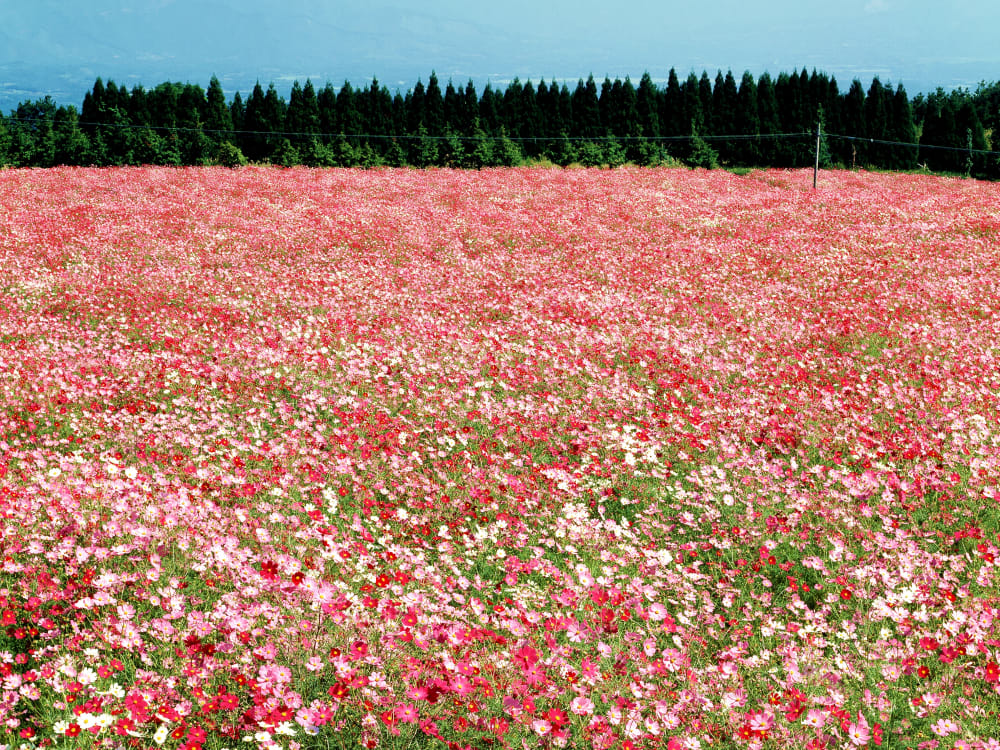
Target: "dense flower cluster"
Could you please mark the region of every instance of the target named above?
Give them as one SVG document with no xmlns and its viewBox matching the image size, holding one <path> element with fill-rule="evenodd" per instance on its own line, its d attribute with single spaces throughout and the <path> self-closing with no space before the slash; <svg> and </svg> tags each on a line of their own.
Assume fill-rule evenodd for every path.
<svg viewBox="0 0 1000 750">
<path fill-rule="evenodd" d="M 715 173 L 674 170 L 340 171 L 151 169 L 0 171 L 0 719 L 6 747 L 205 748 L 395 747 L 796 748 L 1000 748 L 1000 596 L 996 582 L 1000 519 L 1000 192 L 995 185 L 925 177 L 830 173 L 815 193 L 805 172 Z"/>
</svg>

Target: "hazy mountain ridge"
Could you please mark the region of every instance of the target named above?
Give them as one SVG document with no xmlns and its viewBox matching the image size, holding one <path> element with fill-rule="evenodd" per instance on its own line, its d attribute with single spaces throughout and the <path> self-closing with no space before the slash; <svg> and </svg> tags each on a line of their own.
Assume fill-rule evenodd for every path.
<svg viewBox="0 0 1000 750">
<path fill-rule="evenodd" d="M 910 94 L 940 86 L 952 88 L 1000 78 L 1000 54 L 983 45 L 991 24 L 968 10 L 952 13 L 967 42 L 964 58 L 950 57 L 921 42 L 928 37 L 930 21 L 903 29 L 900 11 L 867 12 L 865 24 L 856 24 L 842 9 L 823 17 L 824 34 L 803 34 L 806 15 L 800 6 L 778 0 L 766 31 L 740 26 L 731 0 L 720 0 L 720 15 L 707 16 L 699 7 L 683 6 L 648 24 L 605 7 L 585 17 L 526 0 L 509 0 L 501 6 L 472 7 L 457 0 L 437 0 L 433 10 L 415 9 L 398 0 L 343 7 L 300 0 L 284 0 L 280 17 L 274 18 L 273 5 L 252 0 L 164 0 L 141 3 L 124 0 L 34 0 L 0 6 L 0 110 L 5 112 L 22 100 L 50 95 L 59 102 L 79 105 L 97 76 L 131 87 L 136 84 L 151 87 L 168 80 L 206 84 L 215 73 L 229 96 L 238 89 L 245 94 L 258 79 L 287 91 L 293 79 L 364 85 L 375 76 L 392 90 L 405 90 L 434 69 L 441 79 L 505 82 L 515 76 L 575 81 L 581 75 L 638 77 L 647 69 L 659 83 L 672 65 L 684 76 L 689 70 L 788 71 L 804 65 L 831 73 L 845 89 L 853 77 L 905 83 Z M 767 46 L 783 52 L 763 59 L 759 52 Z M 600 42 L 593 41 L 595 23 L 601 26 Z M 860 0 L 844 0 L 862 13 Z"/>
</svg>

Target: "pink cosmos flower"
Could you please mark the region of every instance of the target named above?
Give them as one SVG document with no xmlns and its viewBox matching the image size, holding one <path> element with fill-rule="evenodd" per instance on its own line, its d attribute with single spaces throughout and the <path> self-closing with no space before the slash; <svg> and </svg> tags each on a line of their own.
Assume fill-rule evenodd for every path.
<svg viewBox="0 0 1000 750">
<path fill-rule="evenodd" d="M 544 719 L 537 719 L 531 722 L 532 729 L 540 736 L 543 737 L 549 734 L 552 730 L 552 724 L 548 721 Z"/>
<path fill-rule="evenodd" d="M 406 703 L 408 704 L 398 704 L 395 710 L 395 716 L 400 722 L 409 723 L 417 723 L 419 719 L 419 714 L 413 704 Z"/>
<path fill-rule="evenodd" d="M 871 738 L 870 726 L 860 723 L 851 723 L 848 727 L 847 732 L 848 738 L 853 745 L 862 746 L 867 744 Z"/>
<path fill-rule="evenodd" d="M 474 691 L 474 685 L 467 677 L 460 675 L 455 675 L 452 679 L 449 686 L 453 691 L 461 697 L 466 697 Z"/>
</svg>

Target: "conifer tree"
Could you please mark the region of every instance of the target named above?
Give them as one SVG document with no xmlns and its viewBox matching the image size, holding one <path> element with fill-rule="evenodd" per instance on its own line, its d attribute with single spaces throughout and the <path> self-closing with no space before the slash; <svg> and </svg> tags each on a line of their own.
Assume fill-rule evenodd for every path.
<svg viewBox="0 0 1000 750">
<path fill-rule="evenodd" d="M 601 85 L 599 99 L 599 107 L 600 127 L 601 135 L 607 135 L 614 132 L 614 124 L 618 103 L 614 91 L 614 86 L 611 80 L 606 76 Z"/>
<path fill-rule="evenodd" d="M 572 111 L 573 125 L 570 132 L 572 137 L 597 139 L 601 134 L 601 123 L 599 103 L 596 84 L 591 73 L 586 82 L 580 79 L 572 96 Z"/>
<path fill-rule="evenodd" d="M 684 98 L 678 77 L 674 68 L 670 68 L 667 86 L 662 101 L 661 120 L 661 132 L 663 136 L 675 137 L 687 135 L 690 123 L 685 124 L 685 109 Z"/>
<path fill-rule="evenodd" d="M 53 120 L 53 128 L 55 132 L 55 148 L 53 164 L 68 164 L 74 166 L 82 166 L 87 163 L 87 152 L 90 147 L 87 137 L 80 128 L 80 119 L 74 106 L 57 108 Z"/>
<path fill-rule="evenodd" d="M 423 119 L 431 136 L 442 136 L 444 125 L 444 103 L 442 93 L 436 73 L 432 71 L 427 85 L 424 103 L 424 114 Z"/>
<path fill-rule="evenodd" d="M 498 96 L 502 104 L 502 95 L 492 89 L 491 83 L 487 82 L 482 95 L 479 101 L 479 125 L 485 134 L 491 135 L 497 132 L 500 126 L 500 108 L 498 105 Z"/>
<path fill-rule="evenodd" d="M 761 137 L 756 143 L 756 148 L 762 165 L 771 166 L 777 164 L 777 148 L 778 142 L 770 135 L 780 133 L 782 129 L 779 113 L 778 104 L 774 83 L 768 72 L 764 72 L 759 78 L 757 84 L 757 94 L 759 129 Z"/>
<path fill-rule="evenodd" d="M 844 99 L 842 121 L 845 135 L 857 138 L 864 138 L 867 131 L 865 119 L 865 94 L 861 83 L 858 79 L 854 79 Z M 853 168 L 867 163 L 867 150 L 863 141 L 846 141 L 840 160 L 847 166 Z"/>
<path fill-rule="evenodd" d="M 641 133 L 644 137 L 654 139 L 660 137 L 660 108 L 659 104 L 660 94 L 648 72 L 644 72 L 637 91 L 636 106 L 639 126 Z"/>
<path fill-rule="evenodd" d="M 426 129 L 425 114 L 426 89 L 419 78 L 413 89 L 407 92 L 406 98 L 407 112 L 407 132 L 416 136 L 416 134 L 422 124 Z"/>
<path fill-rule="evenodd" d="M 244 133 L 239 145 L 242 152 L 252 161 L 262 161 L 268 155 L 266 135 L 271 129 L 267 120 L 265 109 L 265 93 L 259 81 L 257 81 L 246 103 L 244 122 Z"/>
<path fill-rule="evenodd" d="M 231 139 L 232 121 L 231 112 L 227 106 L 224 93 L 218 78 L 214 74 L 210 81 L 206 96 L 204 129 L 209 132 L 212 139 L 215 143 Z"/>
<path fill-rule="evenodd" d="M 134 85 L 128 99 L 127 115 L 130 122 L 134 125 L 148 125 L 152 124 L 146 92 L 141 85 Z"/>
<path fill-rule="evenodd" d="M 887 94 L 878 77 L 874 76 L 865 100 L 865 134 L 869 139 L 867 158 L 867 163 L 873 166 L 880 167 L 889 166 L 891 159 L 891 151 L 893 147 L 870 142 L 874 140 L 886 140 L 888 127 Z"/>
<path fill-rule="evenodd" d="M 460 103 L 460 111 L 458 123 L 459 130 L 462 134 L 471 135 L 478 125 L 479 109 L 479 98 L 473 82 L 470 78 L 466 85 Z"/>
<path fill-rule="evenodd" d="M 244 128 L 245 120 L 245 107 L 241 95 L 238 90 L 234 95 L 229 107 L 229 112 L 232 125 L 234 131 L 239 131 Z M 238 139 L 238 135 L 234 134 L 233 140 L 234 144 Z"/>
<path fill-rule="evenodd" d="M 534 140 L 522 142 L 521 147 L 527 156 L 534 158 L 540 155 L 544 146 L 544 140 L 535 140 L 543 134 L 543 120 L 537 97 L 535 87 L 529 79 L 521 90 L 519 113 L 520 127 L 517 133 L 518 137 L 525 138 L 530 138 Z"/>
<path fill-rule="evenodd" d="M 742 76 L 737 96 L 735 123 L 735 129 L 738 134 L 749 135 L 755 135 L 759 134 L 760 123 L 758 111 L 757 86 L 752 75 L 749 71 L 745 71 Z M 757 150 L 757 139 L 741 139 L 736 145 L 735 154 L 735 160 L 741 164 L 750 165 L 758 164 L 760 156 Z"/>
<path fill-rule="evenodd" d="M 337 95 L 332 83 L 327 82 L 317 95 L 317 103 L 319 114 L 319 124 L 320 132 L 324 134 L 323 143 L 329 143 L 333 134 L 337 132 L 337 114 L 336 103 Z"/>
<path fill-rule="evenodd" d="M 706 70 L 703 70 L 698 82 L 698 97 L 701 115 L 698 126 L 699 133 L 704 134 L 712 134 L 713 119 L 712 114 L 712 82 Z"/>
<path fill-rule="evenodd" d="M 683 100 L 683 125 L 682 134 L 691 136 L 693 132 L 698 131 L 704 126 L 704 112 L 699 94 L 699 81 L 697 76 L 692 70 L 681 88 Z"/>
<path fill-rule="evenodd" d="M 897 146 L 893 148 L 891 168 L 907 170 L 916 168 L 918 150 L 916 146 L 916 133 L 910 101 L 902 84 L 898 84 L 891 100 L 889 119 L 888 139 L 897 142 L 914 144 L 913 148 Z"/>
</svg>

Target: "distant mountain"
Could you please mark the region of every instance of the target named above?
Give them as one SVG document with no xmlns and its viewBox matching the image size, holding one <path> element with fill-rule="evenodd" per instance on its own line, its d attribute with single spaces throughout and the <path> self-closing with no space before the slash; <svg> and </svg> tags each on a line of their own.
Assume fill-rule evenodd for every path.
<svg viewBox="0 0 1000 750">
<path fill-rule="evenodd" d="M 168 79 L 206 84 L 215 73 L 229 94 L 236 90 L 248 91 L 257 79 L 286 89 L 294 79 L 363 85 L 376 76 L 391 89 L 408 87 L 434 69 L 443 81 L 453 76 L 462 85 L 469 78 L 570 74 L 576 78 L 582 71 L 556 70 L 557 56 L 543 31 L 506 32 L 489 25 L 384 3 L 352 4 L 350 8 L 301 0 L 284 0 L 281 21 L 275 24 L 273 13 L 236 0 L 208 0 L 199 3 L 162 1 L 131 5 L 123 0 L 95 0 L 68 12 L 63 0 L 34 0 L 30 3 L 12 3 L 0 8 L 0 99 L 4 111 L 18 101 L 50 93 L 59 103 L 79 103 L 98 75 L 120 84 L 153 86 Z"/>
<path fill-rule="evenodd" d="M 845 90 L 854 76 L 868 84 L 875 74 L 885 82 L 903 82 L 911 94 L 941 86 L 948 89 L 1000 78 L 1000 53 L 992 40 L 1000 12 L 962 1 L 949 6 L 946 23 L 926 14 L 907 14 L 895 0 L 849 0 L 818 8 L 793 0 L 774 0 L 751 22 L 744 0 L 717 0 L 710 14 L 699 4 L 666 3 L 655 11 L 626 16 L 615 4 L 591 5 L 585 10 L 567 13 L 568 3 L 509 0 L 495 4 L 476 4 L 461 0 L 376 0 L 352 4 L 331 0 L 135 0 L 12 0 L 0 4 L 0 111 L 6 112 L 18 102 L 50 94 L 60 103 L 79 104 L 97 76 L 120 84 L 154 86 L 167 80 L 205 84 L 215 73 L 228 93 L 249 91 L 257 80 L 275 83 L 285 95 L 293 79 L 364 85 L 375 76 L 392 90 L 405 90 L 434 69 L 441 80 L 505 83 L 514 77 L 576 81 L 581 75 L 638 77 L 646 70 L 660 83 L 674 65 L 679 73 L 724 70 L 778 73 L 807 66 L 831 73 Z"/>
</svg>

